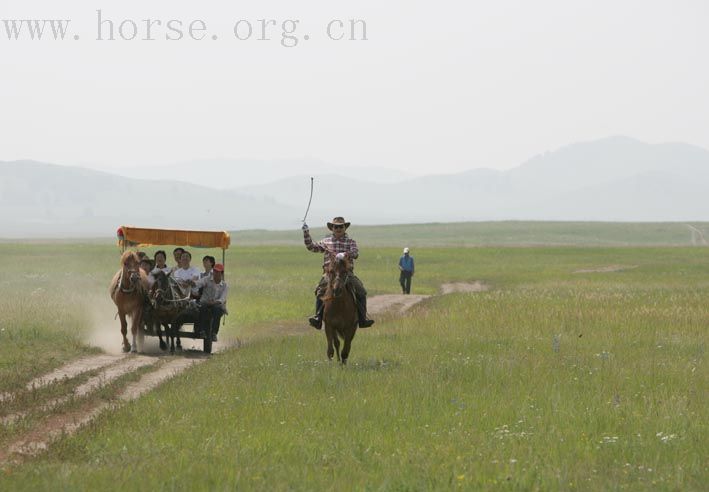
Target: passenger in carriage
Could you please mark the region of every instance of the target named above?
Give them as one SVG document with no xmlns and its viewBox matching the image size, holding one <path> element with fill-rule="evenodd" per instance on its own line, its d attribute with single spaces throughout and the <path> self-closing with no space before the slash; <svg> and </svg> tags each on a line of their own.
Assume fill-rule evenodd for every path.
<svg viewBox="0 0 709 492">
<path fill-rule="evenodd" d="M 200 273 L 200 279 L 212 275 L 212 271 L 215 265 L 216 261 L 214 257 L 208 255 L 203 257 L 203 262 L 204 272 Z"/>
<path fill-rule="evenodd" d="M 154 283 L 155 279 L 151 276 L 152 266 L 152 261 L 146 256 L 140 260 L 139 267 L 146 274 L 148 282 L 148 286 L 151 287 Z"/>
<path fill-rule="evenodd" d="M 211 276 L 205 276 L 191 283 L 195 288 L 202 289 L 202 296 L 199 302 L 199 316 L 195 331 L 203 333 L 206 331 L 210 322 L 212 330 L 212 340 L 216 343 L 221 319 L 223 315 L 228 313 L 226 307 L 228 291 L 228 284 L 223 280 L 224 264 L 215 264 Z"/>
<path fill-rule="evenodd" d="M 165 275 L 169 275 L 173 268 L 166 266 L 166 253 L 162 250 L 158 250 L 154 255 L 154 264 L 152 268 L 148 277 L 149 284 L 152 288 L 156 280 L 157 273 L 160 271 L 164 272 Z"/>
<path fill-rule="evenodd" d="M 200 272 L 197 268 L 190 265 L 191 261 L 191 253 L 184 251 L 181 256 L 180 268 L 173 271 L 173 276 L 180 286 L 189 286 L 200 278 Z M 198 294 L 197 288 L 192 288 L 193 295 Z"/>
<path fill-rule="evenodd" d="M 157 271 L 163 271 L 168 276 L 172 270 L 172 268 L 166 265 L 166 252 L 162 250 L 158 250 L 154 255 L 155 266 L 151 273 L 156 275 Z"/>
<path fill-rule="evenodd" d="M 173 250 L 173 256 L 175 261 L 175 265 L 174 269 L 179 269 L 181 264 L 181 257 L 184 252 L 185 252 L 184 248 L 180 247 L 178 247 Z"/>
<path fill-rule="evenodd" d="M 139 265 L 140 269 L 142 270 L 148 275 L 152 269 L 152 263 L 150 259 L 146 256 L 141 259 Z"/>
</svg>

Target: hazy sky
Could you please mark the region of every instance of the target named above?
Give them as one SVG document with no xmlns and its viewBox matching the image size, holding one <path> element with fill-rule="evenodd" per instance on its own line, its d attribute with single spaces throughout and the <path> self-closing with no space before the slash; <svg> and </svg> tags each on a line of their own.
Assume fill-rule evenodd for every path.
<svg viewBox="0 0 709 492">
<path fill-rule="evenodd" d="M 421 174 L 482 167 L 509 168 L 534 155 L 569 143 L 621 134 L 649 142 L 684 141 L 709 148 L 709 3 L 704 0 L 574 0 L 398 1 L 366 0 L 196 2 L 154 1 L 2 1 L 0 16 L 0 160 L 26 158 L 66 164 L 117 165 L 156 164 L 199 158 L 316 158 L 337 164 L 387 166 Z M 9 40 L 2 19 L 71 19 L 66 40 Z M 97 9 L 117 27 L 125 19 L 135 20 L 139 30 L 134 40 L 97 41 Z M 368 41 L 331 41 L 325 33 L 330 20 L 365 19 Z M 298 18 L 296 48 L 281 46 L 281 23 Z M 206 22 L 203 41 L 188 40 L 187 25 L 196 18 Z M 239 41 L 232 30 L 239 19 L 249 20 L 253 28 L 252 39 Z M 183 20 L 183 40 L 167 42 L 167 20 Z M 278 20 L 265 41 L 259 41 L 262 18 Z M 153 27 L 154 41 L 146 41 L 146 18 L 163 22 Z M 242 21 L 240 37 L 246 37 L 249 27 Z M 126 38 L 132 35 L 130 23 L 123 25 Z"/>
</svg>

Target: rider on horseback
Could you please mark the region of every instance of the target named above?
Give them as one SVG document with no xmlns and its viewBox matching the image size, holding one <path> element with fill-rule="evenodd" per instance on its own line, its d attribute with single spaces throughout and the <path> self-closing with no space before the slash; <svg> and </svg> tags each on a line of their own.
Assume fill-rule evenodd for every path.
<svg viewBox="0 0 709 492">
<path fill-rule="evenodd" d="M 315 253 L 324 253 L 323 272 L 330 261 L 331 255 L 338 254 L 343 254 L 347 256 L 353 270 L 354 260 L 358 257 L 359 253 L 356 241 L 347 235 L 346 230 L 351 224 L 342 217 L 335 217 L 332 221 L 327 223 L 327 227 L 333 233 L 317 243 L 312 241 L 307 224 L 303 224 L 304 242 L 307 249 Z M 349 278 L 355 293 L 358 315 L 358 324 L 360 328 L 370 327 L 375 321 L 367 318 L 367 293 L 360 279 L 352 273 Z M 328 279 L 323 275 L 316 289 L 316 314 L 308 320 L 315 329 L 322 329 L 323 305 L 321 298 L 325 291 Z"/>
</svg>

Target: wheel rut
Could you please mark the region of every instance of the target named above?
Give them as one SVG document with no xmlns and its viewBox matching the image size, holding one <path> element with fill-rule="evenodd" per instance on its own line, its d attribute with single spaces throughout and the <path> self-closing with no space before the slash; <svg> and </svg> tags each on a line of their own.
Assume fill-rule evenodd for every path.
<svg viewBox="0 0 709 492">
<path fill-rule="evenodd" d="M 205 362 L 209 357 L 199 352 L 186 350 L 181 357 L 158 355 L 100 355 L 84 357 L 30 381 L 20 392 L 2 394 L 0 409 L 16 401 L 29 403 L 23 408 L 0 417 L 0 425 L 8 427 L 15 426 L 24 418 L 30 425 L 29 430 L 22 432 L 0 447 L 0 467 L 19 463 L 44 451 L 57 439 L 74 433 L 106 411 L 111 411 L 153 390 L 166 381 L 195 365 Z M 92 401 L 88 398 L 96 392 L 114 383 L 122 377 L 144 369 L 153 369 L 140 376 L 138 380 L 117 389 L 110 401 Z M 71 383 L 71 379 L 92 372 L 96 372 L 84 382 L 72 388 L 63 395 L 43 401 L 38 391 L 51 385 L 63 382 Z M 226 348 L 226 344 L 214 344 L 214 353 Z M 70 401 L 76 404 L 65 408 Z"/>
</svg>

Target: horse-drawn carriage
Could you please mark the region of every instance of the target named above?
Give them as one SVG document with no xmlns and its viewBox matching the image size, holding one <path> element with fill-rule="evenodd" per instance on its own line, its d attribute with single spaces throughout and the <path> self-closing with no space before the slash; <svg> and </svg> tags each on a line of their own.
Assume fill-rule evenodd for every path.
<svg viewBox="0 0 709 492">
<path fill-rule="evenodd" d="M 122 253 L 122 271 L 116 274 L 112 296 L 118 307 L 124 339 L 124 350 L 137 351 L 138 346 L 142 347 L 145 336 L 158 336 L 161 349 L 166 350 L 167 346 L 162 337 L 169 338 L 171 352 L 175 351 L 175 338 L 177 342 L 177 348 L 181 348 L 180 338 L 203 339 L 203 352 L 211 353 L 213 340 L 212 325 L 209 318 L 201 331 L 196 330 L 200 311 L 190 293 L 190 289 L 180 286 L 171 275 L 167 275 L 159 270 L 155 276 L 155 282 L 150 290 L 141 289 L 140 272 L 128 264 L 133 264 L 131 248 L 150 246 L 174 245 L 195 248 L 218 248 L 222 250 L 222 265 L 225 261 L 225 251 L 230 245 L 230 235 L 223 231 L 194 231 L 139 228 L 130 226 L 121 226 L 118 230 L 118 243 Z M 131 297 L 138 299 L 131 304 L 135 308 L 122 313 L 118 297 L 122 294 L 126 298 L 124 302 L 128 304 Z M 127 331 L 126 314 L 132 317 L 133 346 L 128 345 L 126 337 Z M 183 330 L 185 326 L 192 327 L 189 331 Z"/>
</svg>

